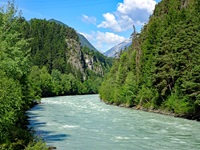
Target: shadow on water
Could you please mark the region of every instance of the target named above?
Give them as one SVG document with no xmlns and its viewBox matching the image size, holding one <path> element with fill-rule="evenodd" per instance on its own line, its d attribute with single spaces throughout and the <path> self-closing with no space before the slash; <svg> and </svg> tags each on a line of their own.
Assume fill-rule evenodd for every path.
<svg viewBox="0 0 200 150">
<path fill-rule="evenodd" d="M 50 142 L 62 141 L 67 139 L 70 135 L 64 134 L 49 134 L 43 137 L 46 142 L 47 140 L 50 144 Z"/>
<path fill-rule="evenodd" d="M 52 131 L 50 131 L 43 129 L 47 126 L 47 122 L 39 121 L 37 118 L 41 116 L 37 114 L 34 114 L 34 110 L 45 110 L 40 106 L 38 105 L 36 106 L 34 108 L 27 112 L 27 114 L 29 117 L 29 128 L 34 131 L 33 132 L 36 136 L 37 137 L 41 138 L 48 143 L 53 143 L 53 142 L 66 140 L 66 139 L 71 136 L 67 134 L 56 134 Z"/>
<path fill-rule="evenodd" d="M 30 111 L 38 110 L 42 110 L 43 112 L 44 108 L 43 109 L 42 104 L 38 105 L 37 105 L 32 108 L 31 109 Z"/>
<path fill-rule="evenodd" d="M 53 142 L 66 140 L 69 136 L 70 138 L 70 135 L 66 134 L 54 134 L 54 132 L 50 131 L 41 130 L 37 130 L 36 133 L 37 136 L 43 138 L 44 140 L 45 141 L 49 143 Z"/>
<path fill-rule="evenodd" d="M 46 126 L 46 122 L 38 122 L 35 118 L 34 120 L 32 116 L 32 119 L 29 120 L 31 126 L 35 128 L 45 127 Z"/>
</svg>

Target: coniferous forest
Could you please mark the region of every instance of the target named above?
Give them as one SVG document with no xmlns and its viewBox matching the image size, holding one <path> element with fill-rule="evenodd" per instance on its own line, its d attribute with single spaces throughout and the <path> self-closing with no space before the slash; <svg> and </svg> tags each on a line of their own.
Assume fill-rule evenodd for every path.
<svg viewBox="0 0 200 150">
<path fill-rule="evenodd" d="M 62 25 L 55 22 L 37 19 L 33 19 L 28 22 L 24 20 L 21 21 L 25 24 L 22 28 L 22 33 L 25 38 L 30 40 L 30 57 L 31 67 L 30 76 L 31 83 L 37 84 L 35 91 L 40 96 L 72 95 L 75 94 L 93 94 L 98 93 L 98 88 L 102 82 L 102 78 L 109 69 L 111 65 L 111 59 L 107 58 L 102 54 L 97 51 L 91 50 L 87 47 L 81 46 L 78 35 L 73 28 Z"/>
<path fill-rule="evenodd" d="M 154 110 L 160 110 L 168 112 L 175 113 L 176 115 L 192 119 L 200 119 L 200 40 L 200 2 L 195 0 L 164 0 L 157 4 L 153 13 L 150 17 L 148 24 L 144 25 L 141 33 L 136 33 L 135 28 L 132 37 L 132 45 L 128 51 L 122 53 L 119 59 L 116 60 L 110 72 L 106 77 L 101 87 L 100 93 L 100 97 L 105 101 L 112 104 L 121 105 L 128 107 L 136 107 L 137 109 Z"/>
<path fill-rule="evenodd" d="M 100 93 L 100 98 L 107 103 L 148 110 L 159 110 L 169 112 L 185 118 L 200 120 L 200 24 L 200 2 L 196 0 L 162 0 L 156 7 L 147 24 L 143 26 L 141 33 L 137 33 L 133 25 L 132 41 L 132 45 L 117 58 L 114 61 L 95 50 L 92 50 L 80 43 L 79 36 L 73 28 L 61 24 L 56 21 L 52 21 L 37 19 L 33 19 L 29 21 L 25 20 L 21 14 L 15 7 L 14 2 L 8 2 L 7 6 L 0 8 L 0 149 L 12 150 L 27 149 L 25 150 L 40 149 L 46 149 L 46 145 L 41 140 L 34 137 L 32 132 L 27 129 L 28 122 L 25 113 L 28 110 L 43 97 L 63 95 L 88 94 Z"/>
</svg>

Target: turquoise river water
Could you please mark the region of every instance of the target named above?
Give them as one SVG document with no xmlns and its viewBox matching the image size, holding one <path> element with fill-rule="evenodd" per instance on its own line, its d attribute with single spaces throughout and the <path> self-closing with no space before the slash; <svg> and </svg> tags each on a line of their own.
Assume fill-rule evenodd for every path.
<svg viewBox="0 0 200 150">
<path fill-rule="evenodd" d="M 193 121 L 179 118 L 152 113 L 140 111 L 108 105 L 100 101 L 99 95 L 86 95 L 82 96 L 68 96 L 48 98 L 42 98 L 42 104 L 38 105 L 29 111 L 28 112 L 30 119 L 30 126 L 35 130 L 37 135 L 43 138 L 49 146 L 53 146 L 57 147 L 57 150 L 200 150 L 200 122 Z"/>
</svg>

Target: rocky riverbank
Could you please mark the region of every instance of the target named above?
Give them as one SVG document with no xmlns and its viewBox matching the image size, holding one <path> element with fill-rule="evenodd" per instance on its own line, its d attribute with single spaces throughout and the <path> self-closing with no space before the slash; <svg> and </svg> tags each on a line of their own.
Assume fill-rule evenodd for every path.
<svg viewBox="0 0 200 150">
<path fill-rule="evenodd" d="M 153 113 L 157 113 L 159 114 L 171 116 L 176 117 L 183 118 L 187 119 L 192 120 L 200 121 L 200 116 L 199 116 L 195 114 L 178 114 L 171 112 L 167 110 L 157 109 L 150 107 L 151 108 L 146 108 L 142 106 L 135 106 L 131 107 L 125 104 L 121 104 L 111 103 L 105 102 L 106 104 L 111 105 L 122 107 L 130 109 L 139 110 Z M 103 100 L 100 101 L 104 102 Z"/>
</svg>

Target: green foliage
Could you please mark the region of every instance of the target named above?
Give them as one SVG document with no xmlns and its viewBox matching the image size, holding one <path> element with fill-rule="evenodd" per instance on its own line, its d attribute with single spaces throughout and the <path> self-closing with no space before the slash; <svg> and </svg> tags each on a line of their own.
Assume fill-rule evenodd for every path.
<svg viewBox="0 0 200 150">
<path fill-rule="evenodd" d="M 6 77 L 6 76 L 1 73 L 0 86 L 1 95 L 0 98 L 0 135 L 1 140 L 0 141 L 3 142 L 7 140 L 7 138 L 12 138 L 13 135 L 9 135 L 11 134 L 10 131 L 15 125 L 15 124 L 17 121 L 20 109 L 21 109 L 22 101 L 22 94 L 21 87 L 19 83 L 11 78 Z"/>
<path fill-rule="evenodd" d="M 24 38 L 20 38 L 21 34 L 18 31 L 20 27 L 20 24 L 18 24 L 18 20 L 20 19 L 20 16 L 16 16 L 16 11 L 13 3 L 9 3 L 7 7 L 5 8 L 1 8 L 2 14 L 4 15 L 0 15 L 1 24 L 0 25 L 0 57 L 1 55 L 0 60 L 1 61 L 0 66 L 0 70 L 5 71 L 6 75 L 17 80 L 20 80 L 23 76 L 27 74 L 29 70 L 28 68 L 29 64 L 29 51 L 28 42 Z"/>
<path fill-rule="evenodd" d="M 30 70 L 30 73 L 28 77 L 29 82 L 33 92 L 33 96 L 34 94 L 36 99 L 40 99 L 42 91 L 41 88 L 41 83 L 40 74 L 40 70 L 38 66 L 32 66 Z"/>
<path fill-rule="evenodd" d="M 100 97 L 107 102 L 114 102 L 126 104 L 130 107 L 135 105 L 150 108 L 159 108 L 168 110 L 180 115 L 191 116 L 195 116 L 192 118 L 200 119 L 200 105 L 199 101 L 200 95 L 200 58 L 199 60 L 200 52 L 200 36 L 199 31 L 200 27 L 199 10 L 199 2 L 194 0 L 189 1 L 187 0 L 162 0 L 156 7 L 153 14 L 150 18 L 149 22 L 143 28 L 140 34 L 137 34 L 134 30 L 132 46 L 127 52 L 123 52 L 120 57 L 111 69 L 109 74 L 105 79 L 100 89 Z"/>
<path fill-rule="evenodd" d="M 65 41 L 65 37 L 67 36 L 71 38 L 77 39 L 77 38 L 73 36 L 76 35 L 75 31 L 69 27 L 67 28 L 61 25 L 57 24 L 53 22 L 46 21 L 46 20 L 33 19 L 23 28 L 27 29 L 23 31 L 26 36 L 28 33 L 28 37 L 34 39 L 30 41 L 31 51 L 31 62 L 35 65 L 39 66 L 40 68 L 44 66 L 46 66 L 48 70 L 57 69 L 61 72 L 64 73 L 66 70 L 65 66 L 66 60 L 66 54 L 67 44 Z"/>
<path fill-rule="evenodd" d="M 34 92 L 34 96 L 35 94 L 37 99 L 41 96 L 47 97 L 50 96 L 64 95 L 83 94 L 91 94 L 98 93 L 98 88 L 100 85 L 102 81 L 102 77 L 97 77 L 93 75 L 92 75 L 86 80 L 82 82 L 76 79 L 72 73 L 67 74 L 63 74 L 59 71 L 55 69 L 52 70 L 51 74 L 50 74 L 45 66 L 40 69 L 38 66 L 32 66 L 30 74 L 28 78 Z"/>
<path fill-rule="evenodd" d="M 7 6 L 1 8 L 0 11 L 0 149 L 23 149 L 32 137 L 30 133 L 27 131 L 26 124 L 26 120 L 25 111 L 29 108 L 33 101 L 32 101 L 35 96 L 30 85 L 28 78 L 30 68 L 29 57 L 30 47 L 29 49 L 28 39 L 22 38 L 22 33 L 20 32 L 21 26 L 23 24 L 21 16 L 16 9 L 13 2 L 8 2 Z"/>
<path fill-rule="evenodd" d="M 41 140 L 37 140 L 39 141 L 30 142 L 26 148 L 23 150 L 48 150 L 48 149 L 45 142 Z"/>
<path fill-rule="evenodd" d="M 28 146 L 24 149 L 27 150 L 48 150 L 48 149 L 45 142 L 40 139 L 41 140 L 34 141 L 29 143 Z"/>
<path fill-rule="evenodd" d="M 189 98 L 185 97 L 184 99 L 180 99 L 177 94 L 173 93 L 172 93 L 167 100 L 167 102 L 166 100 L 163 104 L 163 107 L 168 109 L 168 110 L 173 112 L 177 114 L 183 114 L 190 113 L 192 108 L 190 106 L 189 102 L 186 100 Z"/>
</svg>

